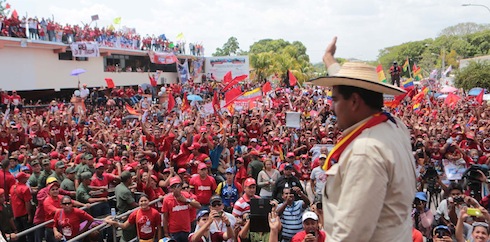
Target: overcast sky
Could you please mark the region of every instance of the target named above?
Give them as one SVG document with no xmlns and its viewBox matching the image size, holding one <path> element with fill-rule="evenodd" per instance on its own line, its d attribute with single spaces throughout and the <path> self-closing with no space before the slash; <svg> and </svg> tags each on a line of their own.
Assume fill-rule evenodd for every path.
<svg viewBox="0 0 490 242">
<path fill-rule="evenodd" d="M 100 19 L 97 23 L 99 27 L 110 25 L 115 17 L 122 17 L 121 26 L 133 27 L 141 34 L 166 34 L 167 38 L 173 39 L 182 31 L 187 42 L 203 42 L 206 57 L 223 45 L 230 36 L 236 36 L 242 49 L 248 50 L 250 45 L 256 41 L 267 38 L 277 39 L 281 38 L 288 41 L 301 41 L 306 47 L 312 63 L 320 62 L 326 46 L 334 35 L 339 37 L 337 57 L 373 60 L 377 58 L 380 49 L 410 41 L 436 37 L 443 28 L 462 22 L 490 23 L 490 11 L 482 7 L 461 7 L 463 3 L 483 4 L 490 6 L 490 0 L 476 0 L 469 2 L 462 0 L 290 0 L 143 0 L 134 1 L 106 0 L 101 1 L 91 0 L 44 0 L 40 1 L 28 0 L 6 0 L 21 16 L 25 15 L 49 18 L 53 17 L 60 23 L 78 24 L 90 22 L 90 15 L 98 14 Z"/>
</svg>

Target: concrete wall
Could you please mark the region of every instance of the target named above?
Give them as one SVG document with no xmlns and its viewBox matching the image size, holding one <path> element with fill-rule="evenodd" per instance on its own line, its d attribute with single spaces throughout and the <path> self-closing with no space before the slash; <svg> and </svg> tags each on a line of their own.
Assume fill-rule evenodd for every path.
<svg viewBox="0 0 490 242">
<path fill-rule="evenodd" d="M 73 69 L 81 68 L 87 71 L 79 76 L 81 83 L 85 83 L 90 87 L 95 87 L 106 86 L 104 78 L 112 78 L 116 86 L 136 85 L 149 82 L 147 73 L 127 72 L 121 72 L 117 73 L 109 72 L 104 72 L 103 57 L 95 57 L 91 58 L 87 61 L 63 60 L 58 60 L 58 54 L 49 49 L 27 48 L 6 46 L 0 49 L 0 83 L 0 87 L 4 90 L 26 90 L 55 89 L 76 88 L 78 80 L 76 76 L 69 75 Z M 177 79 L 177 73 L 171 73 L 165 72 L 160 76 L 168 83 L 175 83 Z"/>
</svg>

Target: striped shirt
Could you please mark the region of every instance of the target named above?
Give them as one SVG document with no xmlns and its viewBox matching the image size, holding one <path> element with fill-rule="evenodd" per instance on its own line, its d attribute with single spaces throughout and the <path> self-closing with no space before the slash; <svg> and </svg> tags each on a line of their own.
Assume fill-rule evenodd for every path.
<svg viewBox="0 0 490 242">
<path fill-rule="evenodd" d="M 237 200 L 234 205 L 232 213 L 235 217 L 243 217 L 241 216 L 245 213 L 249 213 L 250 211 L 250 203 L 249 205 L 250 199 L 247 194 L 245 194 Z M 260 198 L 260 197 L 256 195 L 255 194 L 253 198 L 261 199 Z"/>
<path fill-rule="evenodd" d="M 283 212 L 280 217 L 282 225 L 282 236 L 287 238 L 291 238 L 297 233 L 303 230 L 302 219 L 302 215 L 305 209 L 303 208 L 304 200 L 299 200 L 294 202 L 291 206 L 287 206 Z M 281 203 L 278 208 L 283 205 Z"/>
</svg>

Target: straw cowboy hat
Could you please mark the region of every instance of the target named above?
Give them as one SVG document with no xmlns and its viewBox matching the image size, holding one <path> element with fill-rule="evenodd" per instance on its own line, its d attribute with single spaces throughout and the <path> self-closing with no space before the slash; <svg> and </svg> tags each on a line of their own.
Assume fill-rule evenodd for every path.
<svg viewBox="0 0 490 242">
<path fill-rule="evenodd" d="M 378 80 L 378 76 L 375 67 L 362 63 L 358 63 L 346 62 L 340 69 L 338 73 L 327 77 L 322 77 L 311 80 L 311 84 L 318 86 L 327 86 L 329 87 L 341 85 L 358 87 L 380 93 L 388 94 L 393 95 L 399 95 L 404 93 L 406 91 L 393 85 L 381 82 Z"/>
</svg>

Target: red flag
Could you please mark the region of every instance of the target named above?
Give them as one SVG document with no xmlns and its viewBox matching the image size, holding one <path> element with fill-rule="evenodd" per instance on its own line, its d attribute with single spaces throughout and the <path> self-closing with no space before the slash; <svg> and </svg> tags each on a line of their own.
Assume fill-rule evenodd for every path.
<svg viewBox="0 0 490 242">
<path fill-rule="evenodd" d="M 225 85 L 232 81 L 232 72 L 230 71 L 228 72 L 227 72 L 223 78 L 223 84 L 225 84 Z"/>
<path fill-rule="evenodd" d="M 16 10 L 13 10 L 11 17 L 17 19 L 18 19 L 18 14 Z"/>
<path fill-rule="evenodd" d="M 10 9 L 11 6 L 8 2 L 5 7 L 5 9 Z"/>
<path fill-rule="evenodd" d="M 187 96 L 187 92 L 185 92 L 183 96 L 183 100 L 182 104 L 181 109 L 183 112 L 187 111 L 190 107 L 189 100 L 188 102 Z"/>
<path fill-rule="evenodd" d="M 241 75 L 236 77 L 223 88 L 222 91 L 224 92 L 241 81 L 245 80 L 248 76 L 249 75 Z"/>
<path fill-rule="evenodd" d="M 112 78 L 105 78 L 106 84 L 107 84 L 107 88 L 114 88 L 115 86 L 113 81 Z"/>
<path fill-rule="evenodd" d="M 288 70 L 289 83 L 291 87 L 295 86 L 297 84 L 297 80 L 296 78 L 291 71 Z"/>
<path fill-rule="evenodd" d="M 225 99 L 226 105 L 224 106 L 228 106 L 231 103 L 237 98 L 242 95 L 242 91 L 241 91 L 240 87 L 235 87 L 237 88 L 234 88 L 225 93 Z"/>
<path fill-rule="evenodd" d="M 156 87 L 157 86 L 157 82 L 156 82 L 155 78 L 149 75 L 150 82 L 151 86 Z"/>
<path fill-rule="evenodd" d="M 457 95 L 452 93 L 449 93 L 444 102 L 446 104 L 449 106 L 454 107 L 459 100 L 462 98 Z"/>
<path fill-rule="evenodd" d="M 271 92 L 272 88 L 270 82 L 267 81 L 262 87 L 262 90 L 264 94 L 267 94 L 270 90 Z"/>
<path fill-rule="evenodd" d="M 170 113 L 173 109 L 175 105 L 175 99 L 173 95 L 173 92 L 171 92 L 169 96 L 168 101 L 167 113 Z"/>
<path fill-rule="evenodd" d="M 218 111 L 220 107 L 219 99 L 217 91 L 214 91 L 212 103 L 213 109 L 215 114 L 217 114 Z"/>
<path fill-rule="evenodd" d="M 476 100 L 480 105 L 483 104 L 484 89 L 482 88 L 481 92 L 479 94 L 476 98 Z"/>
</svg>

